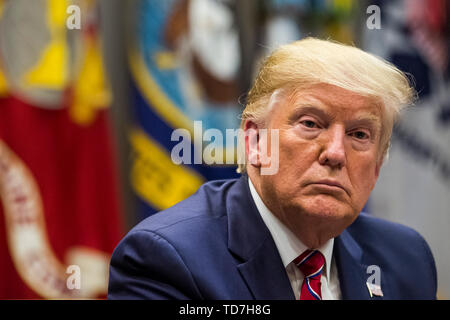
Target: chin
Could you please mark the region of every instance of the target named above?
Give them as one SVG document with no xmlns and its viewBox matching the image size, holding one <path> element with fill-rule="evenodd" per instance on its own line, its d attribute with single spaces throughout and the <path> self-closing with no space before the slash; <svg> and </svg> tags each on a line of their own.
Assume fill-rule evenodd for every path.
<svg viewBox="0 0 450 320">
<path fill-rule="evenodd" d="M 317 195 L 310 199 L 300 204 L 305 215 L 312 219 L 320 219 L 318 220 L 327 219 L 330 221 L 347 221 L 351 223 L 356 218 L 357 214 L 353 208 L 347 203 L 345 201 L 339 200 L 329 195 Z"/>
</svg>

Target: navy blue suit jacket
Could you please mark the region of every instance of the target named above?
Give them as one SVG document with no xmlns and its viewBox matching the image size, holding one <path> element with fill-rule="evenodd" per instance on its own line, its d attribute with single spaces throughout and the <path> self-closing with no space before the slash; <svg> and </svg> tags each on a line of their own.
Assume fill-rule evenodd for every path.
<svg viewBox="0 0 450 320">
<path fill-rule="evenodd" d="M 108 298 L 113 299 L 281 299 L 294 299 L 294 295 L 286 272 L 272 237 L 259 214 L 250 193 L 247 176 L 234 180 L 213 181 L 205 184 L 192 196 L 176 205 L 141 222 L 129 232 L 116 248 L 111 259 Z M 363 214 L 359 215 L 353 224 L 335 239 L 333 253 L 337 265 L 341 291 L 343 299 L 371 299 L 366 283 L 372 273 L 368 266 L 377 265 L 381 272 L 381 286 L 385 299 L 432 299 L 436 297 L 437 279 L 434 261 L 430 249 L 422 237 L 412 229 Z"/>
</svg>

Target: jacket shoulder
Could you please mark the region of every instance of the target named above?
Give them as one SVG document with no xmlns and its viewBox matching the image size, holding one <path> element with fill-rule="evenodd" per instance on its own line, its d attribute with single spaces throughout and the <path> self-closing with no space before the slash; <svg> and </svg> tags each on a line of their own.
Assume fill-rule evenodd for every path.
<svg viewBox="0 0 450 320">
<path fill-rule="evenodd" d="M 426 258 L 432 258 L 431 250 L 423 237 L 414 229 L 405 225 L 369 215 L 365 213 L 361 213 L 360 215 L 351 226 L 347 229 L 350 233 L 361 246 L 369 252 L 374 251 L 380 251 L 385 252 L 398 251 L 400 257 L 402 257 L 402 253 L 406 254 L 420 251 L 420 253 L 426 253 Z"/>
<path fill-rule="evenodd" d="M 229 255 L 227 247 L 227 207 L 230 201 L 230 193 L 234 194 L 240 190 L 236 184 L 237 180 L 220 180 L 206 183 L 192 196 L 172 207 L 151 216 L 145 219 L 129 231 L 114 250 L 110 265 L 109 298 L 155 298 L 200 299 L 214 292 L 215 285 L 233 286 L 233 283 L 218 281 L 231 269 L 234 262 Z"/>
<path fill-rule="evenodd" d="M 394 239 L 398 242 L 407 241 L 405 242 L 414 241 L 425 241 L 423 237 L 418 232 L 412 228 L 399 223 L 394 222 L 381 218 L 375 217 L 366 213 L 361 213 L 352 225 L 348 229 L 353 236 L 358 238 L 371 240 L 374 239 Z"/>
<path fill-rule="evenodd" d="M 430 248 L 424 238 L 415 230 L 407 226 L 362 213 L 347 230 L 352 236 L 362 249 L 365 263 L 368 265 L 377 265 L 385 275 L 387 279 L 391 279 L 391 283 L 402 284 L 396 288 L 392 285 L 392 291 L 398 290 L 397 295 L 399 299 L 405 298 L 426 297 L 430 299 L 435 298 L 437 289 L 437 274 L 434 259 Z"/>
<path fill-rule="evenodd" d="M 231 180 L 220 180 L 208 182 L 204 184 L 198 189 L 196 193 L 184 200 L 169 208 L 152 215 L 137 224 L 130 232 L 141 231 L 162 231 L 166 229 L 176 229 L 185 224 L 200 223 L 200 224 L 220 219 L 226 215 L 227 199 L 227 191 L 235 185 L 238 180 L 235 179 Z"/>
</svg>

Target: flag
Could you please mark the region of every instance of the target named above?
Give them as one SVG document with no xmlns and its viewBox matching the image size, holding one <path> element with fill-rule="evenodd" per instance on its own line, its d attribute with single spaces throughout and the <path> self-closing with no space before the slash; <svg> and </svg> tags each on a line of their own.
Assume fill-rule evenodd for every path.
<svg viewBox="0 0 450 320">
<path fill-rule="evenodd" d="M 96 1 L 65 1 L 61 0 L 33 1 L 2 1 L 2 14 L 0 22 L 0 56 L 1 60 L 0 105 L 0 299 L 33 299 L 100 298 L 106 296 L 110 255 L 122 236 L 123 228 L 121 222 L 117 175 L 107 107 L 110 102 L 110 95 L 105 81 L 97 29 Z M 80 9 L 81 29 L 73 31 L 67 27 L 68 7 L 75 4 Z"/>
<path fill-rule="evenodd" d="M 450 193 L 450 67 L 449 61 L 450 37 L 450 6 L 448 1 L 440 0 L 417 1 L 413 0 L 398 0 L 394 1 L 376 1 L 372 4 L 379 6 L 381 14 L 381 29 L 375 30 L 365 29 L 365 49 L 390 61 L 413 78 L 413 82 L 420 98 L 414 105 L 404 112 L 398 124 L 394 129 L 389 156 L 380 173 L 379 179 L 370 199 L 371 208 L 374 214 L 395 221 L 411 226 L 422 234 L 430 245 L 435 257 L 438 274 L 439 295 L 446 298 L 450 297 L 450 283 L 447 279 L 450 266 L 447 244 L 450 240 L 448 236 L 449 221 Z"/>
<path fill-rule="evenodd" d="M 171 206 L 191 195 L 207 180 L 237 177 L 235 157 L 237 139 L 225 141 L 227 130 L 238 130 L 240 109 L 238 84 L 240 63 L 240 53 L 238 32 L 234 23 L 231 8 L 224 2 L 205 0 L 170 0 L 166 1 L 152 0 L 138 0 L 134 11 L 129 58 L 133 104 L 134 124 L 129 133 L 132 152 L 131 185 L 138 198 L 140 219 Z M 178 158 L 188 160 L 179 163 Z M 207 137 L 206 131 L 214 134 Z"/>
</svg>

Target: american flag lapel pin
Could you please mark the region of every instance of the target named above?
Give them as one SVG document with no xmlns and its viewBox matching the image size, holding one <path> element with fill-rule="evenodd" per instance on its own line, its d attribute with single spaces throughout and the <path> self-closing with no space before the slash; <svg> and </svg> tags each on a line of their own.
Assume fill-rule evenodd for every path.
<svg viewBox="0 0 450 320">
<path fill-rule="evenodd" d="M 368 282 L 366 282 L 367 287 L 369 291 L 371 299 L 374 296 L 383 297 L 383 293 L 381 289 L 381 286 Z"/>
</svg>

